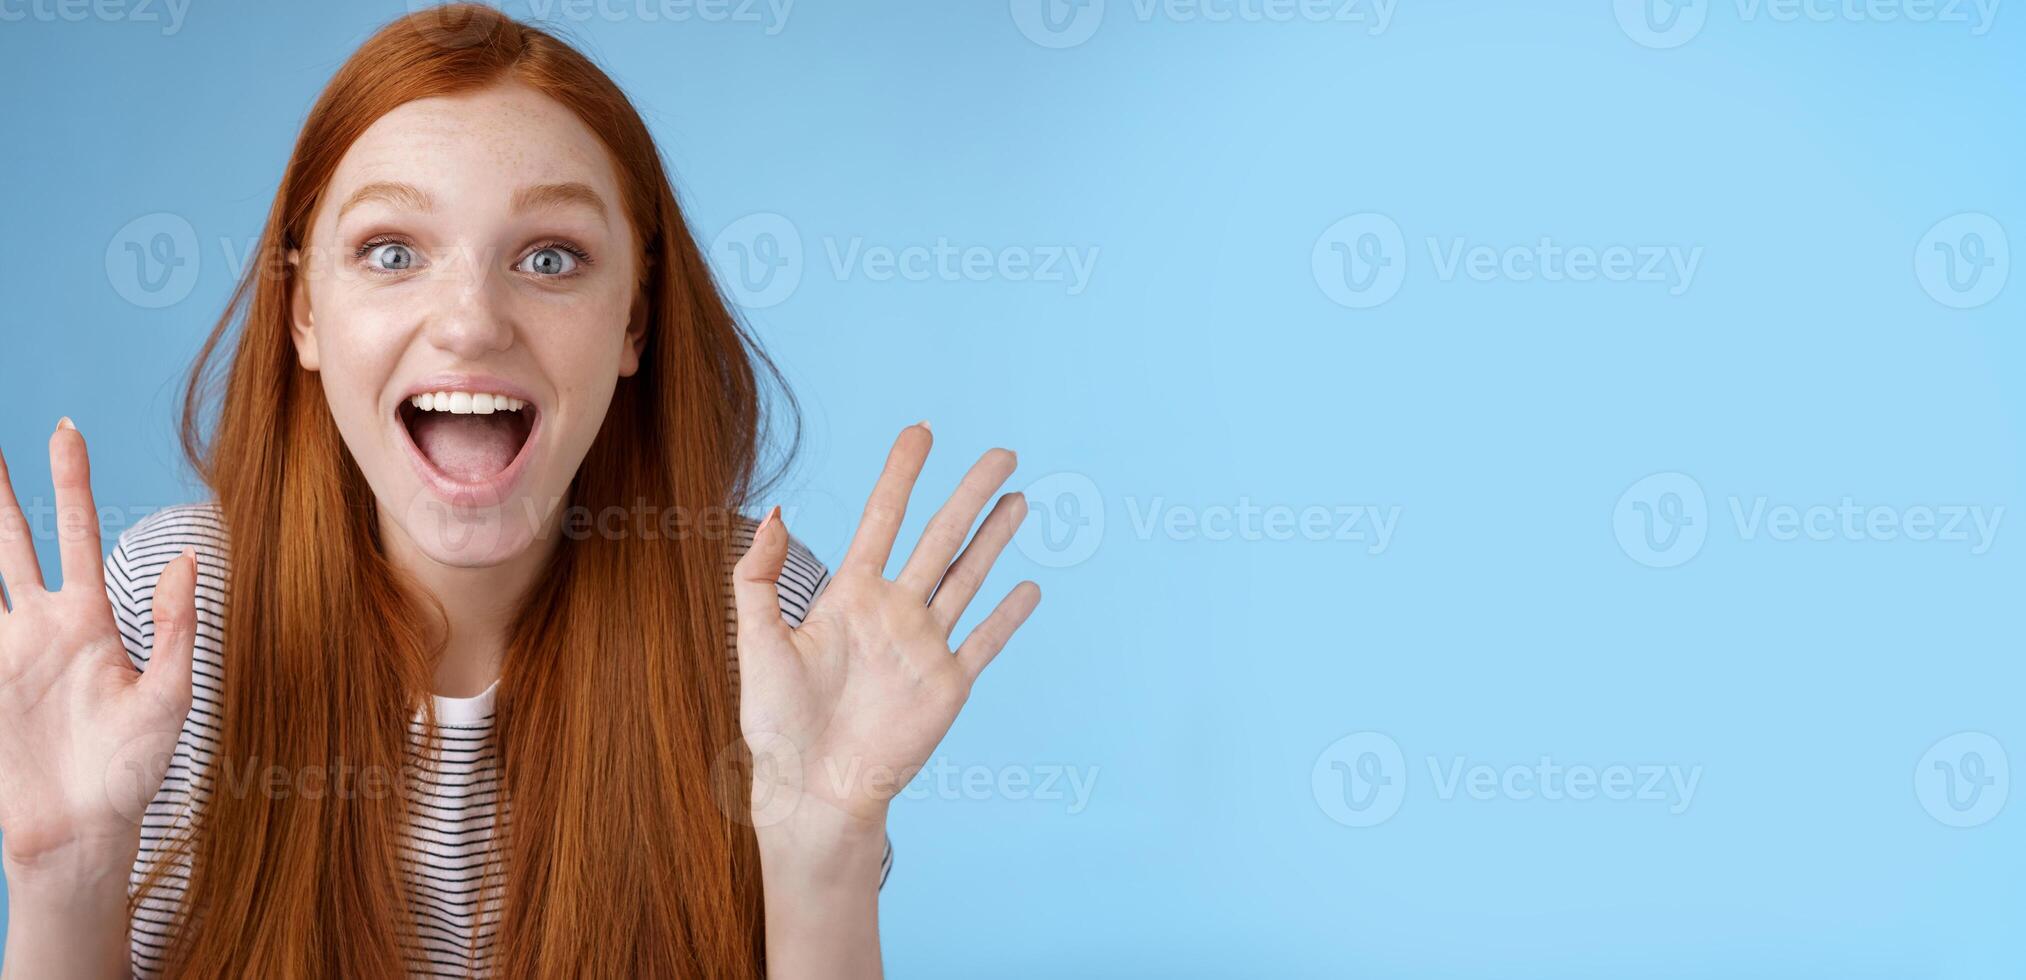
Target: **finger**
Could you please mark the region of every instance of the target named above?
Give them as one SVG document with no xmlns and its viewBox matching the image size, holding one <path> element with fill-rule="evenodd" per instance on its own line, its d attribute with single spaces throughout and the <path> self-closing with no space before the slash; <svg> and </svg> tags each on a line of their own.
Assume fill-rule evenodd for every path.
<svg viewBox="0 0 2026 980">
<path fill-rule="evenodd" d="M 902 430 L 889 453 L 883 470 L 868 500 L 855 535 L 840 566 L 840 571 L 851 570 L 883 575 L 914 484 L 920 473 L 932 442 L 927 423 L 918 423 Z"/>
<path fill-rule="evenodd" d="M 188 713 L 191 702 L 191 672 L 197 621 L 195 595 L 197 560 L 194 550 L 187 548 L 161 572 L 152 598 L 153 644 L 147 665 L 138 684 L 179 721 Z"/>
<path fill-rule="evenodd" d="M 1016 492 L 1002 496 L 977 533 L 938 585 L 930 605 L 932 614 L 942 626 L 947 637 L 977 593 L 991 568 L 1027 514 L 1027 505 L 1023 494 Z"/>
<path fill-rule="evenodd" d="M 920 594 L 926 602 L 930 591 L 943 578 L 985 504 L 1012 473 L 1017 464 L 1017 457 L 1009 450 L 995 448 L 984 454 L 965 475 L 950 498 L 931 519 L 915 549 L 897 579 L 898 583 Z"/>
<path fill-rule="evenodd" d="M 24 586 L 41 586 L 41 576 L 33 544 L 32 533 L 14 495 L 4 456 L 0 456 L 0 582 L 17 595 Z"/>
<path fill-rule="evenodd" d="M 57 526 L 64 587 L 103 589 L 102 555 L 97 513 L 92 496 L 87 448 L 81 434 L 66 417 L 60 423 L 50 442 L 51 469 L 57 512 Z"/>
<path fill-rule="evenodd" d="M 740 636 L 751 638 L 785 638 L 789 629 L 779 605 L 777 584 L 788 550 L 789 536 L 775 506 L 754 531 L 753 543 L 735 565 L 733 572 L 736 614 Z"/>
<path fill-rule="evenodd" d="M 1001 650 L 1040 602 L 1040 589 L 1033 581 L 1023 581 L 1013 589 L 969 635 L 957 652 L 958 659 L 973 681 Z"/>
</svg>

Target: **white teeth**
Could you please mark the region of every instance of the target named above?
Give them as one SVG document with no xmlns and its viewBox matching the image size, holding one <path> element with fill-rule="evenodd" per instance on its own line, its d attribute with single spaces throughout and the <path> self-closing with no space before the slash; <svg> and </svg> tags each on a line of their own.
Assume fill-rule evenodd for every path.
<svg viewBox="0 0 2026 980">
<path fill-rule="evenodd" d="M 500 394 L 459 391 L 436 391 L 415 394 L 410 399 L 410 404 L 418 410 L 444 412 L 455 414 L 491 414 L 495 412 L 520 411 L 527 405 L 524 400 Z"/>
</svg>

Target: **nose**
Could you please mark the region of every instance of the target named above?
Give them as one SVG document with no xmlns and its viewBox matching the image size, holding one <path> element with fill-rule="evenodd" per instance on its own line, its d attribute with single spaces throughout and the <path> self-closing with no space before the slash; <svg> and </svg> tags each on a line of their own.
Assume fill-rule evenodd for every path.
<svg viewBox="0 0 2026 980">
<path fill-rule="evenodd" d="M 481 253 L 466 249 L 442 265 L 434 278 L 436 302 L 426 324 L 426 336 L 431 344 L 463 360 L 475 361 L 511 346 L 514 338 L 514 326 L 505 300 L 502 277 L 487 262 L 475 257 Z"/>
</svg>

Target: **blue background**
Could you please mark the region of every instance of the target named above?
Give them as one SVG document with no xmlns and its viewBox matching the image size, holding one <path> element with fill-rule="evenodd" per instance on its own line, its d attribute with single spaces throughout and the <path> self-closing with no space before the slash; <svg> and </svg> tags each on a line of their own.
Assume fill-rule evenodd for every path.
<svg viewBox="0 0 2026 980">
<path fill-rule="evenodd" d="M 741 248 L 770 250 L 795 281 L 746 314 L 804 401 L 809 441 L 784 499 L 794 531 L 832 562 L 896 428 L 926 415 L 939 438 L 924 486 L 945 489 L 985 447 L 1016 447 L 1039 514 L 994 581 L 1040 580 L 1047 599 L 937 751 L 946 765 L 1040 780 L 1070 768 L 1094 784 L 1083 806 L 1066 793 L 918 788 L 892 814 L 898 864 L 881 903 L 893 976 L 2012 977 L 2026 975 L 2026 799 L 1992 808 L 2026 754 L 2022 687 L 2026 281 L 1962 310 L 1927 232 L 1954 214 L 1984 215 L 1989 277 L 2004 230 L 2023 240 L 2021 22 L 1876 23 L 1822 2 L 1797 20 L 1750 0 L 1701 0 L 1672 34 L 1651 34 L 1607 0 L 1544 4 L 1404 1 L 1386 21 L 1269 20 L 1256 0 L 1223 21 L 1112 0 L 1050 35 L 1029 2 L 796 3 L 783 23 L 664 16 L 658 2 L 516 3 L 579 39 L 636 99 L 659 135 L 698 234 L 736 276 Z M 0 436 L 24 499 L 48 499 L 43 439 L 66 412 L 92 440 L 99 500 L 122 520 L 197 496 L 171 439 L 178 385 L 266 211 L 301 117 L 343 57 L 404 5 L 207 3 L 67 21 L 51 1 L 6 0 L 1 26 Z M 1702 249 L 1691 282 L 1575 281 L 1444 272 L 1452 248 L 1532 246 L 1545 237 L 1560 246 Z M 1688 803 L 1447 792 L 1432 772 L 1538 763 L 1701 768 Z M 1759 500 L 1794 507 L 2005 508 L 1995 538 L 1921 541 L 1863 533 L 1783 540 L 1747 517 Z M 863 245 L 1096 250 L 1088 283 L 932 273 L 916 280 L 831 261 Z M 1212 521 L 1241 507 L 1401 509 L 1387 545 L 1266 523 L 1202 534 L 1145 515 Z M 1402 236 L 1341 241 L 1399 276 L 1387 297 L 1330 284 L 1333 224 L 1383 214 Z M 1981 733 L 1985 796 L 1968 828 L 1934 785 L 1970 759 L 1929 748 L 1957 732 Z M 152 290 L 125 249 L 166 229 L 186 279 Z M 1671 528 L 1702 540 L 1656 552 L 1639 534 Z"/>
</svg>

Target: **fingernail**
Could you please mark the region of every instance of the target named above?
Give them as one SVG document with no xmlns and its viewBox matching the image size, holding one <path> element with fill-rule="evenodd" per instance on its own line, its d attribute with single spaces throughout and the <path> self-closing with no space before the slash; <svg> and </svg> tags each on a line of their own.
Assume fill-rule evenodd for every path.
<svg viewBox="0 0 2026 980">
<path fill-rule="evenodd" d="M 932 431 L 930 424 L 927 420 L 922 420 L 916 424 L 925 430 L 933 432 Z"/>
<path fill-rule="evenodd" d="M 781 517 L 779 505 L 775 505 L 770 511 L 768 518 L 768 522 L 785 525 Z"/>
<path fill-rule="evenodd" d="M 68 416 L 60 418 L 57 428 L 59 430 L 67 429 L 76 430 L 76 426 Z"/>
</svg>

